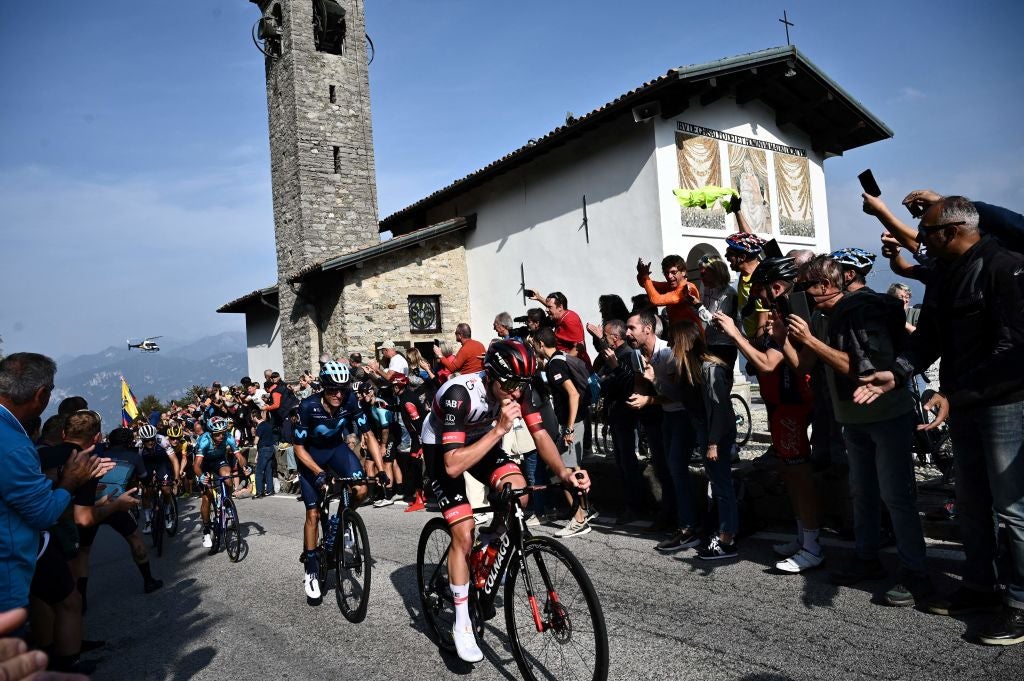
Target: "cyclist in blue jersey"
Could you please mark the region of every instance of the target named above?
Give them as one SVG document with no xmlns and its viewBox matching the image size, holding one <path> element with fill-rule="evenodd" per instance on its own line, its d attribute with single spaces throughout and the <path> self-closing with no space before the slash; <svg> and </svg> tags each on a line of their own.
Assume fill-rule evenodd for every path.
<svg viewBox="0 0 1024 681">
<path fill-rule="evenodd" d="M 381 449 L 360 407 L 356 394 L 351 389 L 348 366 L 330 360 L 323 365 L 318 379 L 323 390 L 306 398 L 300 403 L 298 412 L 299 420 L 293 431 L 293 443 L 296 457 L 303 502 L 306 508 L 304 528 L 304 551 L 302 560 L 305 564 L 304 586 L 306 595 L 311 599 L 320 599 L 319 570 L 317 551 L 319 524 L 319 493 L 327 485 L 328 467 L 338 476 L 359 478 L 365 475 L 357 457 L 346 443 L 347 432 L 352 429 L 366 435 L 367 448 L 379 470 L 383 468 Z M 353 490 L 354 506 L 360 505 L 368 492 L 364 485 Z M 376 475 L 383 485 L 389 484 L 388 476 L 382 471 Z"/>
<path fill-rule="evenodd" d="M 207 424 L 208 430 L 197 442 L 194 463 L 194 472 L 199 483 L 204 486 L 201 507 L 201 516 L 203 524 L 203 547 L 212 548 L 212 528 L 210 520 L 210 508 L 213 501 L 213 487 L 211 483 L 214 475 L 225 476 L 231 475 L 235 460 L 248 473 L 246 463 L 236 449 L 233 438 L 229 439 L 230 421 L 221 417 L 212 417 Z M 233 480 L 229 480 L 227 484 L 229 492 L 233 490 Z"/>
</svg>

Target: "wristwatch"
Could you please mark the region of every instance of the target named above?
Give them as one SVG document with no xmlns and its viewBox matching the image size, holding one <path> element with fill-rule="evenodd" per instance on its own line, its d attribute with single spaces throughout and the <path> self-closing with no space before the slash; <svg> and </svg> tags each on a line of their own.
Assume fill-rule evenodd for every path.
<svg viewBox="0 0 1024 681">
<path fill-rule="evenodd" d="M 563 430 L 563 434 L 566 435 L 570 435 L 574 434 L 574 427 L 564 427 Z"/>
</svg>

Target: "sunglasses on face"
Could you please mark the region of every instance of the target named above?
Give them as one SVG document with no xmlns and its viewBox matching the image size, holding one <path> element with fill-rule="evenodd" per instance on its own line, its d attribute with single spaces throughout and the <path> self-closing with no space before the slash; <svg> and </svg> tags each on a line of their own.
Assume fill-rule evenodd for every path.
<svg viewBox="0 0 1024 681">
<path fill-rule="evenodd" d="M 819 281 L 805 281 L 801 282 L 798 282 L 794 285 L 793 290 L 795 292 L 805 292 L 817 285 L 821 285 L 824 289 L 825 285 L 825 282 Z"/>
<path fill-rule="evenodd" d="M 964 221 L 958 221 L 956 222 L 952 222 L 935 225 L 919 225 L 917 230 L 921 233 L 928 234 L 950 227 L 960 226 L 966 224 Z"/>
<path fill-rule="evenodd" d="M 498 384 L 502 391 L 507 393 L 511 393 L 517 390 L 525 388 L 530 382 L 531 380 L 517 377 L 507 379 L 498 381 Z"/>
</svg>

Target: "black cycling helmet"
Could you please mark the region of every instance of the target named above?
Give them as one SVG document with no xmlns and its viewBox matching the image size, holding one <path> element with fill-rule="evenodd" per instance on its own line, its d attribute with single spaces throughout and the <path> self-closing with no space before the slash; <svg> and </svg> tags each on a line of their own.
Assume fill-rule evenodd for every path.
<svg viewBox="0 0 1024 681">
<path fill-rule="evenodd" d="M 533 350 L 527 345 L 519 340 L 510 339 L 493 342 L 488 349 L 483 362 L 488 375 L 492 379 L 500 383 L 523 382 L 530 380 L 536 372 L 536 358 Z"/>
<path fill-rule="evenodd" d="M 758 285 L 766 285 L 776 281 L 793 281 L 797 278 L 798 269 L 795 262 L 795 258 L 791 257 L 774 257 L 763 260 L 754 271 L 751 280 L 751 284 Z"/>
</svg>

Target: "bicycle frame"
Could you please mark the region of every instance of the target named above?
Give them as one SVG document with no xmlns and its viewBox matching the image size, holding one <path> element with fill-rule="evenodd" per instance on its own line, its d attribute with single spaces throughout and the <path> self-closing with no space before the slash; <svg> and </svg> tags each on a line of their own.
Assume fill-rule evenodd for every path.
<svg viewBox="0 0 1024 681">
<path fill-rule="evenodd" d="M 351 501 L 351 487 L 358 484 L 377 484 L 376 478 L 365 478 L 340 477 L 329 480 L 328 488 L 336 485 L 341 487 L 338 491 L 319 494 L 319 502 L 317 507 L 321 528 L 320 547 L 325 544 L 330 527 L 330 519 L 335 516 L 341 516 L 344 511 L 352 508 Z M 333 517 L 330 512 L 330 505 L 333 500 L 339 500 L 339 505 Z"/>
<path fill-rule="evenodd" d="M 527 594 L 537 631 L 543 633 L 546 628 L 539 610 L 530 572 L 527 568 L 525 556 L 525 542 L 530 536 L 525 523 L 525 515 L 518 499 L 528 493 L 542 492 L 552 488 L 565 489 L 561 483 L 549 485 L 529 486 L 519 489 L 513 489 L 510 483 L 506 483 L 500 493 L 490 493 L 494 504 L 490 507 L 472 510 L 476 512 L 492 511 L 499 512 L 504 505 L 504 530 L 491 541 L 499 542 L 498 552 L 482 589 L 477 589 L 470 579 L 470 593 L 474 594 L 477 607 L 482 619 L 489 619 L 497 613 L 494 604 L 502 578 L 514 560 L 518 560 L 521 573 L 525 582 Z M 537 566 L 552 601 L 558 604 L 558 596 L 550 586 L 551 581 L 543 562 L 538 562 Z M 582 496 L 576 496 L 570 513 L 575 514 L 582 500 Z"/>
</svg>

